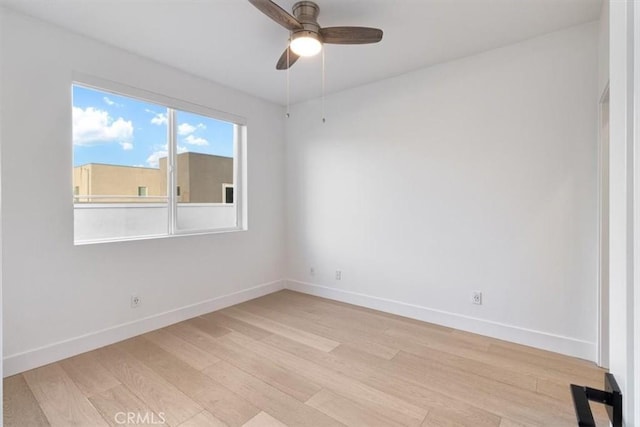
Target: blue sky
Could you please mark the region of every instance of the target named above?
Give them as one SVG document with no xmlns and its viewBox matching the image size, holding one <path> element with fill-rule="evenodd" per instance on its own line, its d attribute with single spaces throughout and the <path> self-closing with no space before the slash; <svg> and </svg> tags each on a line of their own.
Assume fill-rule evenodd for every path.
<svg viewBox="0 0 640 427">
<path fill-rule="evenodd" d="M 167 109 L 159 105 L 75 85 L 73 89 L 73 162 L 75 166 L 91 163 L 99 163 L 145 167 L 157 167 L 158 159 L 167 155 Z M 178 110 L 177 114 L 178 152 L 194 152 L 219 155 L 229 157 L 233 157 L 233 124 Z"/>
</svg>

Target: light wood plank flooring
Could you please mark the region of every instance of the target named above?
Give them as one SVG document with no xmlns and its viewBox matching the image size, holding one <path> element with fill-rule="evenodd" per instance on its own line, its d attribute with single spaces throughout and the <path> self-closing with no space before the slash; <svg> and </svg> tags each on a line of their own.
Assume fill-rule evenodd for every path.
<svg viewBox="0 0 640 427">
<path fill-rule="evenodd" d="M 5 379 L 4 384 L 4 426 L 106 426 L 129 425 L 278 427 L 283 426 L 450 426 L 496 427 L 529 426 L 576 426 L 569 391 L 570 382 L 601 388 L 604 371 L 589 362 L 489 338 L 290 291 L 273 294 Z M 600 425 L 608 425 L 604 409 L 597 406 L 594 411 Z"/>
</svg>

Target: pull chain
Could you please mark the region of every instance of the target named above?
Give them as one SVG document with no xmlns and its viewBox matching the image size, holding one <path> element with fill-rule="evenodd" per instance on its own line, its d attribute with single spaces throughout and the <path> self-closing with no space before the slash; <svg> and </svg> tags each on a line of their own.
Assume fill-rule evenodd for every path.
<svg viewBox="0 0 640 427">
<path fill-rule="evenodd" d="M 325 93 L 326 77 L 325 56 L 325 49 L 322 49 L 322 102 L 321 100 L 322 108 L 322 122 L 326 124 L 325 111 Z"/>
</svg>

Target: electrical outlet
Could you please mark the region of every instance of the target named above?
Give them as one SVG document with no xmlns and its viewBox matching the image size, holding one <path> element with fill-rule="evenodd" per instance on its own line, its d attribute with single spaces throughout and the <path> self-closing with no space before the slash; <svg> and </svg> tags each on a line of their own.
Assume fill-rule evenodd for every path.
<svg viewBox="0 0 640 427">
<path fill-rule="evenodd" d="M 340 270 L 336 270 L 335 279 L 337 280 L 341 280 L 341 278 L 342 274 Z"/>
<path fill-rule="evenodd" d="M 482 292 L 478 291 L 473 291 L 471 297 L 471 302 L 474 304 L 478 305 L 482 305 Z"/>
<path fill-rule="evenodd" d="M 314 267 L 310 267 L 310 271 L 309 272 L 311 276 L 315 276 L 315 269 Z"/>
<path fill-rule="evenodd" d="M 131 297 L 131 308 L 138 308 L 141 303 L 141 299 L 138 295 L 134 294 Z"/>
</svg>

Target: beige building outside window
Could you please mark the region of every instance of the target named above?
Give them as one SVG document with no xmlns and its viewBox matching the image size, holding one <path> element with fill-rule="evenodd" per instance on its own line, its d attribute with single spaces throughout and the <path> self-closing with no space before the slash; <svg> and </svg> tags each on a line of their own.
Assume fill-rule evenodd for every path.
<svg viewBox="0 0 640 427">
<path fill-rule="evenodd" d="M 75 167 L 73 175 L 75 203 L 154 203 L 166 199 L 167 177 L 167 157 L 159 158 L 159 168 L 134 167 L 103 164 L 89 164 Z M 233 158 L 197 153 L 187 153 L 177 154 L 178 170 L 176 193 L 181 203 L 233 203 Z"/>
</svg>

